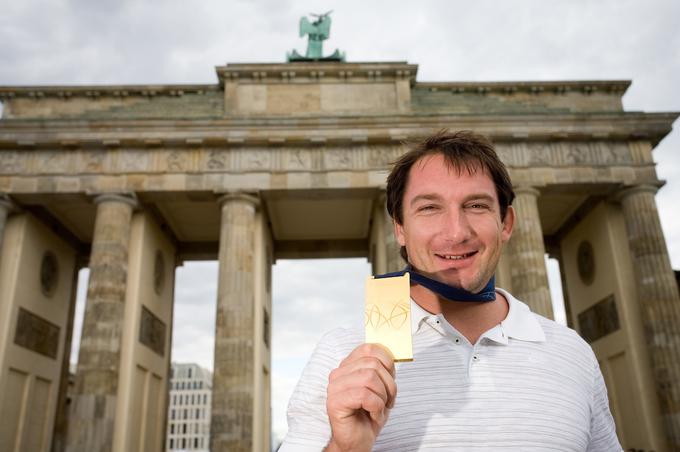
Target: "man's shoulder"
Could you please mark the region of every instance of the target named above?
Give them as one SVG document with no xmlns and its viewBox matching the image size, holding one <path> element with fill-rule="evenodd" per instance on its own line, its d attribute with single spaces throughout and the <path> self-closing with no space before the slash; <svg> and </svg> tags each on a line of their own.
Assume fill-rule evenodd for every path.
<svg viewBox="0 0 680 452">
<path fill-rule="evenodd" d="M 538 321 L 544 331 L 546 338 L 545 346 L 558 349 L 563 353 L 571 353 L 588 357 L 594 359 L 594 354 L 590 345 L 573 329 L 556 321 L 532 312 L 532 314 Z"/>
</svg>

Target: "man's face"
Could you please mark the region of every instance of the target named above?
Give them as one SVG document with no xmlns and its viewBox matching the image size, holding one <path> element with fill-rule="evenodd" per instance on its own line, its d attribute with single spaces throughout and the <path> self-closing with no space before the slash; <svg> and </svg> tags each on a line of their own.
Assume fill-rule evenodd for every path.
<svg viewBox="0 0 680 452">
<path fill-rule="evenodd" d="M 404 195 L 402 211 L 403 224 L 395 224 L 395 234 L 399 244 L 406 247 L 410 263 L 418 271 L 435 280 L 473 292 L 478 292 L 484 287 L 494 273 L 499 260 L 503 244 L 510 238 L 514 221 L 514 210 L 509 206 L 504 223 L 501 221 L 499 201 L 493 181 L 485 171 L 479 170 L 471 174 L 464 167 L 461 172 L 448 166 L 440 153 L 421 158 L 412 166 Z"/>
</svg>

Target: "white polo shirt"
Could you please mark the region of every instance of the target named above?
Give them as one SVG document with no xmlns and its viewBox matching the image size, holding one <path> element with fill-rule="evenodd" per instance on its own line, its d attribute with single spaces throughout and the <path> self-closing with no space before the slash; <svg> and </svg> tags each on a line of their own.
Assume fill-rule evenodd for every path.
<svg viewBox="0 0 680 452">
<path fill-rule="evenodd" d="M 411 300 L 414 361 L 396 364 L 397 399 L 388 421 L 376 440 L 373 451 L 421 451 L 430 450 L 453 451 L 621 451 L 608 403 L 605 385 L 596 359 L 590 347 L 572 330 L 531 312 L 527 306 L 502 289 L 496 289 L 509 301 L 509 313 L 504 321 L 484 333 L 474 346 L 440 315 L 432 315 Z M 364 342 L 364 331 L 357 329 L 336 329 L 325 335 L 315 349 L 290 400 L 288 408 L 288 432 L 280 452 L 321 452 L 330 440 L 331 431 L 326 411 L 326 391 L 329 373 L 357 346 Z"/>
</svg>

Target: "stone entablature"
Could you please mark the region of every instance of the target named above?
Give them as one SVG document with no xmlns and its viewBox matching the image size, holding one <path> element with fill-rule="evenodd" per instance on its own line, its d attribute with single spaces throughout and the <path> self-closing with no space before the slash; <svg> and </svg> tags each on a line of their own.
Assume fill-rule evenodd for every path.
<svg viewBox="0 0 680 452">
<path fill-rule="evenodd" d="M 212 120 L 180 120 L 78 121 L 57 119 L 38 123 L 29 119 L 3 119 L 0 123 L 0 149 L 27 149 L 47 147 L 63 147 L 110 148 L 136 146 L 172 146 L 203 145 L 214 146 L 236 144 L 256 145 L 323 144 L 349 144 L 359 142 L 378 143 L 388 141 L 401 141 L 419 137 L 432 131 L 447 128 L 454 130 L 472 129 L 488 136 L 497 142 L 510 141 L 593 140 L 648 140 L 654 145 L 669 132 L 679 113 L 650 113 L 623 112 L 588 115 L 586 122 L 581 114 L 530 115 L 449 115 L 411 116 L 393 115 L 376 117 L 344 118 L 267 119 L 243 118 Z"/>
<path fill-rule="evenodd" d="M 387 167 L 405 150 L 400 144 L 355 144 L 348 146 L 231 146 L 171 148 L 167 147 L 145 148 L 124 147 L 108 150 L 86 149 L 60 150 L 5 150 L 0 165 L 0 191 L 6 193 L 40 193 L 46 190 L 56 193 L 130 191 L 204 191 L 217 192 L 239 187 L 250 190 L 262 190 L 290 188 L 326 188 L 339 185 L 354 188 L 384 188 Z M 514 181 L 539 186 L 554 184 L 648 184 L 659 185 L 651 155 L 651 146 L 646 142 L 627 142 L 594 141 L 564 142 L 537 142 L 497 143 L 499 154 L 509 167 Z"/>
</svg>

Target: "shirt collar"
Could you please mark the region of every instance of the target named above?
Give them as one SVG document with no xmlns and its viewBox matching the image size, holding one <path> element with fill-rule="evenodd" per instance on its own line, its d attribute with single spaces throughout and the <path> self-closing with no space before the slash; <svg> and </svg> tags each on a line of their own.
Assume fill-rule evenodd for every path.
<svg viewBox="0 0 680 452">
<path fill-rule="evenodd" d="M 545 342 L 546 339 L 544 331 L 535 315 L 526 304 L 518 300 L 508 292 L 500 288 L 496 288 L 497 292 L 505 297 L 509 305 L 509 310 L 505 319 L 498 325 L 485 332 L 482 336 L 499 343 L 504 344 L 508 344 L 508 338 L 511 338 L 524 341 L 539 342 Z M 429 317 L 435 315 L 427 311 L 411 299 L 411 325 L 412 333 L 417 332 L 420 327 L 421 323 Z M 441 320 L 446 321 L 440 314 Z"/>
</svg>

